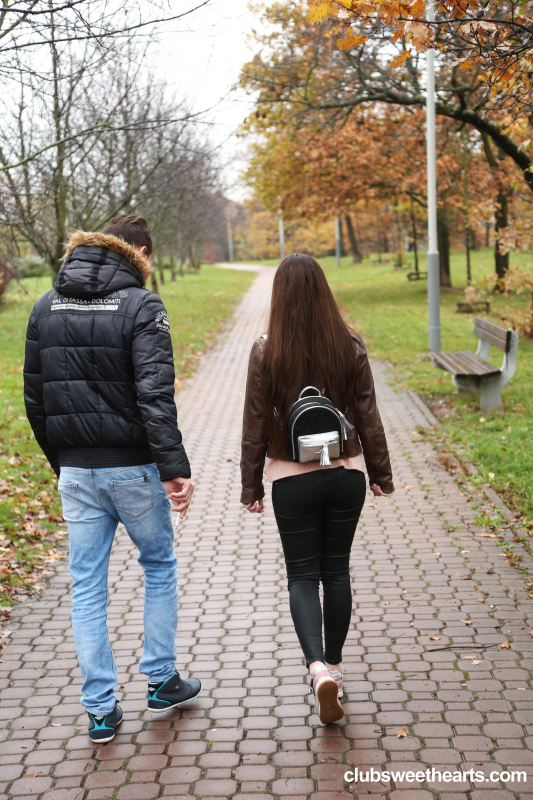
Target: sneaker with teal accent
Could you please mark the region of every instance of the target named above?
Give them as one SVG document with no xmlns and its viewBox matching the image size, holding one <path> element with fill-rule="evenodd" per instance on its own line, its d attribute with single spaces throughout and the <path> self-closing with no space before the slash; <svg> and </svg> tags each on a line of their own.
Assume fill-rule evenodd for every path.
<svg viewBox="0 0 533 800">
<path fill-rule="evenodd" d="M 201 690 L 201 683 L 197 678 L 181 679 L 179 673 L 176 673 L 164 681 L 156 683 L 148 681 L 148 709 L 153 712 L 159 713 L 169 709 L 179 707 L 187 703 L 196 698 Z"/>
<path fill-rule="evenodd" d="M 122 710 L 116 701 L 113 709 L 108 715 L 98 715 L 88 712 L 89 722 L 89 733 L 91 741 L 98 744 L 103 744 L 111 741 L 116 736 L 116 729 L 122 720 L 123 716 Z"/>
</svg>

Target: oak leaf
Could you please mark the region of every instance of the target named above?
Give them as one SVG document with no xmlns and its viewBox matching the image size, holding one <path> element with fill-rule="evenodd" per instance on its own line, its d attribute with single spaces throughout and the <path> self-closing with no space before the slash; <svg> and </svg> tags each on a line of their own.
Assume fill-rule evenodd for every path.
<svg viewBox="0 0 533 800">
<path fill-rule="evenodd" d="M 393 58 L 390 63 L 390 66 L 394 68 L 398 68 L 403 66 L 408 58 L 410 57 L 411 53 L 409 50 L 404 50 Z"/>
</svg>

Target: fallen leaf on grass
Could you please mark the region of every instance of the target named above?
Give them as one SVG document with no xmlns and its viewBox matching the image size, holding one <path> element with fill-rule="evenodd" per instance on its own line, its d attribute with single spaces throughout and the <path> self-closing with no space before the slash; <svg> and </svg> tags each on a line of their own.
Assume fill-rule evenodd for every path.
<svg viewBox="0 0 533 800">
<path fill-rule="evenodd" d="M 473 623 L 473 621 L 469 620 L 460 620 L 466 625 L 472 625 Z"/>
<path fill-rule="evenodd" d="M 429 640 L 432 641 L 439 641 L 441 638 L 442 637 L 434 636 L 429 636 Z"/>
<path fill-rule="evenodd" d="M 398 739 L 404 738 L 408 736 L 408 733 L 405 727 L 403 727 L 397 731 L 396 735 Z"/>
<path fill-rule="evenodd" d="M 510 649 L 511 644 L 507 641 L 498 645 L 499 649 Z"/>
</svg>

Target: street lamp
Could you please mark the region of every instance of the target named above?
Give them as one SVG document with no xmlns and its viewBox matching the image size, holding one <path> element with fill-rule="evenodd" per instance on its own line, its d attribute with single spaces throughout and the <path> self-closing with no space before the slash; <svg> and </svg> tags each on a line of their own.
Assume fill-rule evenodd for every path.
<svg viewBox="0 0 533 800">
<path fill-rule="evenodd" d="M 440 333 L 440 276 L 439 255 L 437 237 L 437 203 L 436 180 L 436 136 L 435 113 L 435 50 L 431 48 L 427 50 L 427 76 L 426 123 L 427 165 L 428 223 L 427 278 L 429 351 L 439 352 L 441 348 Z M 435 18 L 435 12 L 433 0 L 429 1 L 426 11 L 428 21 L 432 22 Z"/>
</svg>

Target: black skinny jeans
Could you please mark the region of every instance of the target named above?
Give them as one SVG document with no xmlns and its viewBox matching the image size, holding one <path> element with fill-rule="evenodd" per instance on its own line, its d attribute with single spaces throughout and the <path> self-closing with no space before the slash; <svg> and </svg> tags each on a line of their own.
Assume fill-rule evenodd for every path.
<svg viewBox="0 0 533 800">
<path fill-rule="evenodd" d="M 342 662 L 342 650 L 348 631 L 351 617 L 352 603 L 349 569 L 350 552 L 354 535 L 366 494 L 365 476 L 361 471 L 340 468 L 322 469 L 278 480 L 273 483 L 272 502 L 282 542 L 287 570 L 291 616 L 308 665 L 315 661 L 326 661 L 332 665 Z M 325 651 L 322 636 L 322 612 L 319 596 L 319 581 L 323 584 Z"/>
</svg>

